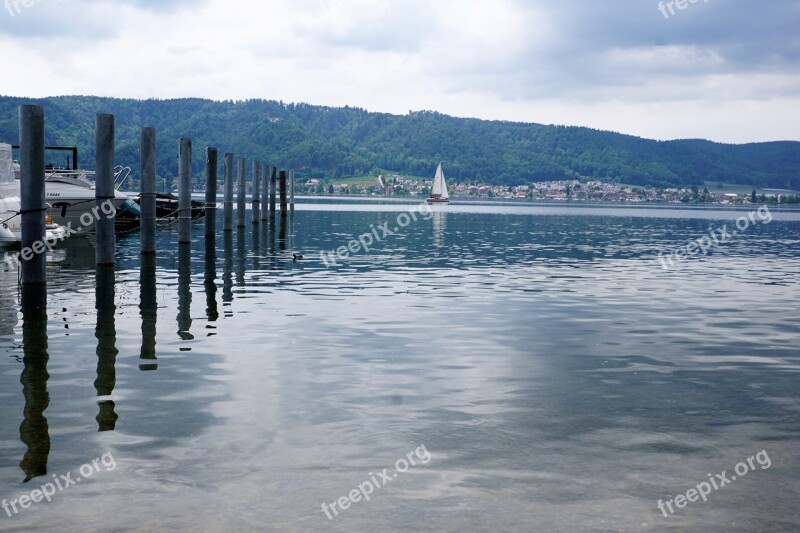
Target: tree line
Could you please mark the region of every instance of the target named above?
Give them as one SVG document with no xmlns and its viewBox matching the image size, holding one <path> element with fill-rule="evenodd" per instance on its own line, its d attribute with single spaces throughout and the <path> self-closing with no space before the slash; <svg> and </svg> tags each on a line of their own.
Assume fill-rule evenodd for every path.
<svg viewBox="0 0 800 533">
<path fill-rule="evenodd" d="M 338 108 L 264 100 L 216 101 L 200 99 L 144 100 L 73 96 L 38 99 L 0 97 L 0 141 L 18 144 L 18 104 L 34 103 L 45 107 L 47 144 L 79 147 L 82 167 L 92 168 L 94 159 L 94 114 L 102 112 L 116 115 L 116 162 L 132 167 L 138 177 L 139 127 L 157 127 L 158 173 L 165 185 L 177 174 L 177 145 L 179 137 L 191 137 L 195 152 L 193 170 L 200 181 L 204 167 L 203 147 L 212 146 L 283 168 L 294 168 L 298 177 L 327 180 L 372 174 L 382 169 L 408 175 L 432 177 L 439 161 L 444 162 L 448 180 L 503 185 L 516 185 L 542 181 L 571 180 L 598 180 L 659 188 L 701 186 L 706 182 L 722 182 L 764 188 L 800 190 L 800 143 L 791 141 L 730 145 L 701 140 L 657 141 L 589 128 L 458 118 L 430 111 L 410 112 L 405 116 L 371 112 L 355 107 Z M 56 165 L 62 162 L 63 154 L 48 155 Z"/>
</svg>

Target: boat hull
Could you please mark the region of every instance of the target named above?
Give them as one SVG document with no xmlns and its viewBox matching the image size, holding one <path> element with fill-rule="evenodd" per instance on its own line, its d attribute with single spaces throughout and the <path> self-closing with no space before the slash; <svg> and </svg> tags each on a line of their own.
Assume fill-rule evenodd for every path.
<svg viewBox="0 0 800 533">
<path fill-rule="evenodd" d="M 449 203 L 449 199 L 437 198 L 429 198 L 425 201 L 430 204 L 443 203 Z"/>
<path fill-rule="evenodd" d="M 84 231 L 92 231 L 98 218 L 108 216 L 101 210 L 96 210 L 96 201 L 93 190 L 84 191 L 80 188 L 58 183 L 46 182 L 46 201 L 51 207 L 49 213 L 57 224 L 71 227 L 75 229 L 80 228 Z M 120 231 L 138 227 L 140 215 L 139 207 L 128 196 L 116 190 L 113 202 L 116 211 L 115 220 L 115 227 Z"/>
<path fill-rule="evenodd" d="M 159 219 L 177 219 L 179 216 L 179 198 L 175 195 L 163 193 L 156 193 L 156 217 Z M 198 219 L 205 216 L 205 203 L 200 201 L 191 200 L 191 219 Z M 136 198 L 136 202 L 141 206 L 141 198 Z"/>
<path fill-rule="evenodd" d="M 19 242 L 13 232 L 7 227 L 3 225 L 4 226 L 0 226 L 0 249 L 4 249 L 11 248 Z"/>
</svg>

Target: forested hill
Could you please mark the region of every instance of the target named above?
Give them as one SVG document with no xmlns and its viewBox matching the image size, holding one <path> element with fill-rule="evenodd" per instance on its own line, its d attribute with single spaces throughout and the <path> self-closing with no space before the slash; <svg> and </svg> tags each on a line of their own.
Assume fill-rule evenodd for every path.
<svg viewBox="0 0 800 533">
<path fill-rule="evenodd" d="M 81 167 L 94 167 L 94 114 L 109 113 L 116 115 L 117 161 L 137 168 L 140 126 L 155 126 L 158 131 L 158 171 L 161 176 L 175 176 L 178 139 L 185 136 L 193 139 L 195 171 L 200 174 L 204 167 L 203 149 L 208 145 L 252 159 L 258 158 L 278 167 L 297 169 L 299 177 L 336 178 L 365 174 L 380 169 L 411 175 L 433 176 L 437 162 L 444 161 L 448 179 L 510 185 L 541 181 L 584 178 L 660 187 L 699 185 L 706 181 L 736 183 L 763 187 L 800 189 L 800 142 L 786 142 L 726 145 L 701 140 L 655 141 L 621 134 L 584 128 L 456 118 L 433 112 L 414 112 L 404 116 L 368 112 L 357 108 L 334 108 L 260 100 L 217 102 L 203 99 L 139 100 L 74 96 L 39 99 L 0 97 L 0 142 L 18 143 L 18 104 L 33 103 L 45 106 L 47 144 L 79 146 Z"/>
</svg>

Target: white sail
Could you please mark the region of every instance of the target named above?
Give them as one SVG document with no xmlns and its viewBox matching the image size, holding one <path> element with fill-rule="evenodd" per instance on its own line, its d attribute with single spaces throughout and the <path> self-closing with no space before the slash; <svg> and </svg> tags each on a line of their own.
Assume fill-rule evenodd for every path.
<svg viewBox="0 0 800 533">
<path fill-rule="evenodd" d="M 436 174 L 433 185 L 432 194 L 435 197 L 439 197 L 443 199 L 448 199 L 449 196 L 446 183 L 443 172 L 442 164 L 440 163 L 437 169 Z"/>
</svg>

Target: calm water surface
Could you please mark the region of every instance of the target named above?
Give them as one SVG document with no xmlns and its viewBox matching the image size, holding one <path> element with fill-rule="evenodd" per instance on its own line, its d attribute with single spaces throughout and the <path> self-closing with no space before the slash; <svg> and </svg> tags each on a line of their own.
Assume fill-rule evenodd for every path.
<svg viewBox="0 0 800 533">
<path fill-rule="evenodd" d="M 79 478 L 82 465 L 104 456 L 91 476 L 18 513 L 0 511 L 0 531 L 612 531 L 671 530 L 790 531 L 800 529 L 800 313 L 800 213 L 774 211 L 771 224 L 757 223 L 711 252 L 664 271 L 656 256 L 733 222 L 742 211 L 659 208 L 474 205 L 440 207 L 364 252 L 327 267 L 320 256 L 385 223 L 395 229 L 400 212 L 414 205 L 349 203 L 300 204 L 290 224 L 246 228 L 205 243 L 199 222 L 191 250 L 178 248 L 176 227 L 160 228 L 157 259 L 140 259 L 136 233 L 119 238 L 117 270 L 95 270 L 92 245 L 77 237 L 52 253 L 46 309 L 37 308 L 36 292 L 20 295 L 16 272 L 0 273 L 0 498 L 13 501 L 61 475 Z M 667 518 L 656 506 L 726 470 L 729 479 L 737 464 L 765 450 L 770 461 Z M 396 462 L 422 445 L 431 454 L 329 521 L 320 504 L 338 500 L 385 468 L 395 473 Z"/>
</svg>

